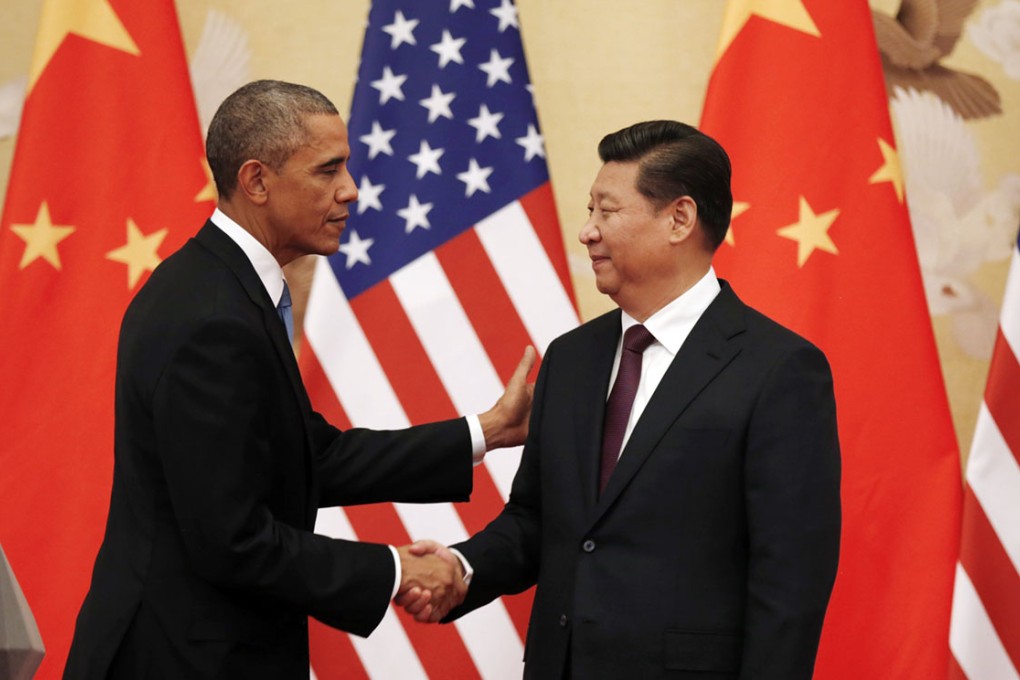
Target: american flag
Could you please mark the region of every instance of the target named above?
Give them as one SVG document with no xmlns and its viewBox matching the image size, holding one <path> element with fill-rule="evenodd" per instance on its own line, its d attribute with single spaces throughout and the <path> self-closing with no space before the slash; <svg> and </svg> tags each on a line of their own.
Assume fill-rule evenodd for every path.
<svg viewBox="0 0 1020 680">
<path fill-rule="evenodd" d="M 954 658 L 950 671 L 950 680 L 1015 680 L 1020 678 L 1020 507 L 1020 314 L 1020 251 L 1014 249 L 1003 301 L 999 328 L 985 392 L 966 469 L 962 539 L 954 590 L 950 636 L 950 646 Z"/>
<path fill-rule="evenodd" d="M 302 370 L 315 406 L 337 425 L 390 428 L 484 411 L 497 399 L 528 343 L 542 354 L 551 340 L 578 323 L 521 38 L 516 8 L 511 0 L 379 1 L 371 7 L 349 125 L 351 168 L 360 196 L 337 255 L 318 261 L 305 319 Z M 312 622 L 312 668 L 317 677 L 425 678 L 520 678 L 530 595 L 500 600 L 450 626 L 421 626 L 392 607 L 370 639 L 349 638 Z M 320 510 L 317 531 L 336 537 L 399 544 L 427 536 L 448 544 L 465 538 L 484 527 L 502 509 L 520 458 L 520 451 L 493 451 L 476 470 L 471 504 L 390 505 Z"/>
</svg>

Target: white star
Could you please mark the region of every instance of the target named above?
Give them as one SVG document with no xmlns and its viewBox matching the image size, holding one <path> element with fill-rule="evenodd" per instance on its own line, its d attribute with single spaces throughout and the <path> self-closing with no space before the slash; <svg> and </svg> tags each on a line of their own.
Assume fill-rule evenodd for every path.
<svg viewBox="0 0 1020 680">
<path fill-rule="evenodd" d="M 384 130 L 377 121 L 373 121 L 371 133 L 359 137 L 359 141 L 369 145 L 368 160 L 374 159 L 380 153 L 392 156 L 393 150 L 390 142 L 396 133 L 396 129 L 388 130 Z"/>
<path fill-rule="evenodd" d="M 501 113 L 490 113 L 486 105 L 482 103 L 477 117 L 468 120 L 468 124 L 476 129 L 476 143 L 480 143 L 488 136 L 498 139 L 502 137 L 497 125 L 505 115 Z"/>
<path fill-rule="evenodd" d="M 449 119 L 453 119 L 453 115 L 449 105 L 455 97 L 455 93 L 443 93 L 438 85 L 434 84 L 432 87 L 432 92 L 430 97 L 419 101 L 419 103 L 429 111 L 428 122 L 433 123 L 441 116 Z"/>
<path fill-rule="evenodd" d="M 439 68 L 444 68 L 449 62 L 453 61 L 460 64 L 464 63 L 460 50 L 466 42 L 466 38 L 453 38 L 449 31 L 444 29 L 441 41 L 430 46 L 430 50 L 439 55 Z"/>
<path fill-rule="evenodd" d="M 362 177 L 361 181 L 358 188 L 357 211 L 359 215 L 364 213 L 367 209 L 372 208 L 382 212 L 382 205 L 379 196 L 386 186 L 381 184 L 372 184 L 367 175 Z"/>
<path fill-rule="evenodd" d="M 534 125 L 529 124 L 527 135 L 523 137 L 516 138 L 516 143 L 525 149 L 525 161 L 530 161 L 533 157 L 538 156 L 545 159 L 544 138 L 537 130 Z"/>
<path fill-rule="evenodd" d="M 385 104 L 389 99 L 395 98 L 403 102 L 404 98 L 402 90 L 402 85 L 407 79 L 407 75 L 395 75 L 392 71 L 389 66 L 385 66 L 382 79 L 372 81 L 371 86 L 380 91 L 380 105 Z"/>
<path fill-rule="evenodd" d="M 409 160 L 418 166 L 416 175 L 417 179 L 421 179 L 430 171 L 441 176 L 441 170 L 438 161 L 440 157 L 444 154 L 445 150 L 441 148 L 437 149 L 432 149 L 426 140 L 422 140 L 420 144 L 420 148 L 418 153 L 409 156 Z"/>
<path fill-rule="evenodd" d="M 478 66 L 488 75 L 487 86 L 491 88 L 496 82 L 501 81 L 510 84 L 512 81 L 509 72 L 509 67 L 514 63 L 514 58 L 502 58 L 496 49 L 492 49 L 490 55 L 490 60 Z"/>
<path fill-rule="evenodd" d="M 361 239 L 353 229 L 346 243 L 340 244 L 339 251 L 347 256 L 345 267 L 349 270 L 357 263 L 361 263 L 367 265 L 371 265 L 371 260 L 368 254 L 368 250 L 374 243 L 374 239 Z"/>
<path fill-rule="evenodd" d="M 463 6 L 471 9 L 475 8 L 473 0 L 451 0 L 450 7 L 450 12 L 453 13 L 459 8 Z"/>
<path fill-rule="evenodd" d="M 501 0 L 500 7 L 490 10 L 489 13 L 495 16 L 499 19 L 499 32 L 502 33 L 506 28 L 511 26 L 519 29 L 517 11 L 511 0 Z"/>
<path fill-rule="evenodd" d="M 403 43 L 412 45 L 416 45 L 416 41 L 412 32 L 420 22 L 416 19 L 407 20 L 401 11 L 397 11 L 394 18 L 394 22 L 383 27 L 383 31 L 391 35 L 391 49 L 395 49 Z"/>
<path fill-rule="evenodd" d="M 493 173 L 493 167 L 481 168 L 473 157 L 469 163 L 469 168 L 464 172 L 457 174 L 457 179 L 465 183 L 466 197 L 470 197 L 477 189 L 487 193 L 491 192 L 487 179 Z"/>
<path fill-rule="evenodd" d="M 430 224 L 427 215 L 434 205 L 432 203 L 420 204 L 415 194 L 411 194 L 408 206 L 397 211 L 397 215 L 406 220 L 405 229 L 405 233 L 411 233 L 418 226 L 429 230 Z"/>
</svg>

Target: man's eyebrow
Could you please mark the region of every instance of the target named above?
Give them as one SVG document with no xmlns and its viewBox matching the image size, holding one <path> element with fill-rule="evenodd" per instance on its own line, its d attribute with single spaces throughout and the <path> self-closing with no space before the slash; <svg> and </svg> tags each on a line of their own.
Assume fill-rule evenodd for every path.
<svg viewBox="0 0 1020 680">
<path fill-rule="evenodd" d="M 346 161 L 346 157 L 342 156 L 337 156 L 326 161 L 322 163 L 317 166 L 319 168 L 325 168 L 331 166 L 340 164 Z"/>
</svg>

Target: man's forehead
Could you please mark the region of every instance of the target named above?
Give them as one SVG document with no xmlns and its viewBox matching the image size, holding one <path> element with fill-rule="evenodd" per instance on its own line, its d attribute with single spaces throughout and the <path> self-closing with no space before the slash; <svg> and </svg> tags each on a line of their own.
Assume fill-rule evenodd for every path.
<svg viewBox="0 0 1020 680">
<path fill-rule="evenodd" d="M 305 138 L 303 143 L 300 147 L 312 152 L 316 155 L 327 156 L 340 156 L 347 157 L 350 152 L 347 131 L 339 115 L 316 115 L 308 117 L 305 121 Z"/>
<path fill-rule="evenodd" d="M 609 162 L 603 165 L 599 171 L 591 187 L 590 196 L 595 199 L 617 196 L 634 189 L 638 166 L 634 163 Z"/>
</svg>

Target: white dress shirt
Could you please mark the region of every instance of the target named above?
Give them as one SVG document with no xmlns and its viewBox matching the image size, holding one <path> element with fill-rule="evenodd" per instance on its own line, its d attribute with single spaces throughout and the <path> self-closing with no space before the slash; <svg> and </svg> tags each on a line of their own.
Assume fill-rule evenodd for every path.
<svg viewBox="0 0 1020 680">
<path fill-rule="evenodd" d="M 650 317 L 643 324 L 656 340 L 645 349 L 643 354 L 640 379 L 621 447 L 622 452 L 636 424 L 668 368 L 696 323 L 722 289 L 711 266 L 708 272 L 693 286 Z M 622 330 L 609 383 L 611 392 L 619 367 L 622 350 L 623 335 L 630 327 L 640 323 L 624 311 L 621 317 Z"/>
</svg>

